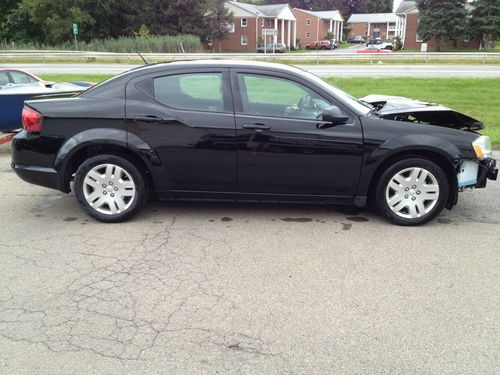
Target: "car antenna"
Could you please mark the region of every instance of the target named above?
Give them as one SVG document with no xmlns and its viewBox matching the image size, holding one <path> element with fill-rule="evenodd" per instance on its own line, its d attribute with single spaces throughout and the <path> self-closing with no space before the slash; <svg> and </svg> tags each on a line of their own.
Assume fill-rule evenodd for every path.
<svg viewBox="0 0 500 375">
<path fill-rule="evenodd" d="M 149 64 L 146 60 L 141 54 L 140 52 L 136 51 L 136 52 L 141 58 L 144 62 L 145 65 L 148 65 Z"/>
</svg>

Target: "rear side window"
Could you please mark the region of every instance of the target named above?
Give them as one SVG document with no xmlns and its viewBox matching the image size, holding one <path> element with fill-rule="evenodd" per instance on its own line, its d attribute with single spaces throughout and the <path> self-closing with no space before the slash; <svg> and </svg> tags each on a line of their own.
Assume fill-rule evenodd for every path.
<svg viewBox="0 0 500 375">
<path fill-rule="evenodd" d="M 224 109 L 222 85 L 222 73 L 189 73 L 187 74 L 173 75 L 155 78 L 153 84 L 154 88 L 153 93 L 155 99 L 165 105 L 173 108 L 180 109 L 216 112 L 223 112 Z"/>
<path fill-rule="evenodd" d="M 30 83 L 36 82 L 33 78 L 24 73 L 20 72 L 13 71 L 11 72 L 10 72 L 12 79 L 15 84 Z"/>
</svg>

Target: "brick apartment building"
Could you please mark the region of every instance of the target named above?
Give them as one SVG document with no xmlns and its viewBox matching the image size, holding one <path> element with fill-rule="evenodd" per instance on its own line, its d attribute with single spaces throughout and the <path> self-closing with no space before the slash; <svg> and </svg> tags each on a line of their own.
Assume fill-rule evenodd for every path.
<svg viewBox="0 0 500 375">
<path fill-rule="evenodd" d="M 263 29 L 269 29 L 276 30 L 276 35 L 266 35 L 266 44 L 279 43 L 284 43 L 288 47 L 295 47 L 296 45 L 297 26 L 296 19 L 289 4 L 263 5 L 258 5 L 243 3 L 235 1 L 228 1 L 225 5 L 229 12 L 233 14 L 233 23 L 229 26 L 229 32 L 226 38 L 220 41 L 220 46 L 223 51 L 236 51 L 255 52 L 259 45 L 264 45 L 264 38 Z M 207 47 L 216 51 L 219 51 L 219 41 L 215 40 L 209 40 Z"/>
<path fill-rule="evenodd" d="M 353 14 L 347 22 L 349 29 L 348 38 L 353 39 L 357 36 L 361 36 L 365 39 L 379 38 L 392 40 L 398 35 L 401 39 L 404 49 L 416 49 L 420 51 L 423 41 L 417 32 L 419 13 L 417 6 L 416 1 L 402 1 L 399 5 L 395 13 L 359 14 Z M 454 44 L 450 42 L 442 45 L 442 48 L 479 48 L 479 41 L 476 39 L 471 40 L 459 41 Z M 427 50 L 433 50 L 436 46 L 435 39 L 433 38 L 427 42 Z M 471 5 L 466 5 L 469 9 Z"/>
<path fill-rule="evenodd" d="M 303 47 L 314 41 L 324 40 L 328 32 L 332 32 L 334 41 L 343 41 L 343 24 L 344 20 L 339 11 L 335 10 L 331 11 L 312 11 L 294 8 L 293 13 L 297 21 L 297 39 L 300 40 L 300 46 Z"/>
<path fill-rule="evenodd" d="M 348 39 L 351 40 L 358 36 L 362 36 L 365 39 L 373 39 L 379 37 L 383 39 L 392 39 L 398 36 L 403 38 L 404 32 L 404 28 L 403 19 L 396 14 L 392 13 L 374 13 L 370 14 L 352 14 L 347 22 L 349 27 Z"/>
</svg>

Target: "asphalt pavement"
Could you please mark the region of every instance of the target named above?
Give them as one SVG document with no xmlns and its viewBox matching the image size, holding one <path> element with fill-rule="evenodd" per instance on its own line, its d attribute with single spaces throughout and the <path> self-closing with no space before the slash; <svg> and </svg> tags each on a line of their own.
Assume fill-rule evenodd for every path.
<svg viewBox="0 0 500 375">
<path fill-rule="evenodd" d="M 386 64 L 374 60 L 375 64 L 365 65 L 356 65 L 352 64 L 344 65 L 325 65 L 321 64 L 313 65 L 296 65 L 322 77 L 408 77 L 427 78 L 450 77 L 462 78 L 466 77 L 481 78 L 500 77 L 500 66 L 496 65 L 464 65 L 444 64 L 440 65 L 426 64 L 412 64 L 400 65 Z M 14 67 L 26 70 L 34 74 L 117 74 L 129 70 L 139 65 L 115 64 L 0 64 L 0 67 Z"/>
<path fill-rule="evenodd" d="M 500 183 L 492 183 L 485 189 L 462 193 L 457 207 L 426 226 L 409 228 L 390 225 L 371 212 L 342 209 L 330 206 L 151 202 L 133 221 L 108 226 L 91 220 L 81 212 L 73 196 L 25 183 L 10 170 L 10 148 L 0 146 L 0 374 L 233 373 L 264 374 L 358 373 L 373 374 L 399 373 L 412 374 L 499 374 L 500 312 L 499 299 Z"/>
</svg>

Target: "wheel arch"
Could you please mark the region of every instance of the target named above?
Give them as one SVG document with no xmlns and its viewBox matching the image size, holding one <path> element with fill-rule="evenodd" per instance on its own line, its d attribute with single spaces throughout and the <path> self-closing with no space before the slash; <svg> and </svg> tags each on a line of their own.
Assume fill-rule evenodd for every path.
<svg viewBox="0 0 500 375">
<path fill-rule="evenodd" d="M 72 176 L 83 162 L 90 157 L 101 154 L 111 154 L 125 158 L 131 162 L 143 172 L 144 176 L 150 187 L 155 186 L 151 172 L 155 165 L 159 165 L 159 160 L 153 150 L 144 142 L 136 136 L 119 129 L 93 129 L 78 134 L 67 140 L 60 149 L 56 157 L 54 168 L 60 172 L 61 179 L 60 184 L 61 190 L 67 193 L 70 192 L 70 182 Z"/>
<path fill-rule="evenodd" d="M 368 197 L 372 202 L 376 187 L 384 171 L 392 164 L 401 160 L 412 158 L 423 158 L 435 163 L 443 170 L 447 178 L 449 186 L 449 195 L 446 207 L 449 209 L 453 207 L 457 202 L 458 198 L 458 184 L 456 172 L 456 165 L 447 157 L 440 152 L 435 150 L 421 149 L 416 149 L 412 150 L 403 150 L 391 154 L 381 161 L 377 167 L 370 180 L 368 187 Z"/>
</svg>

